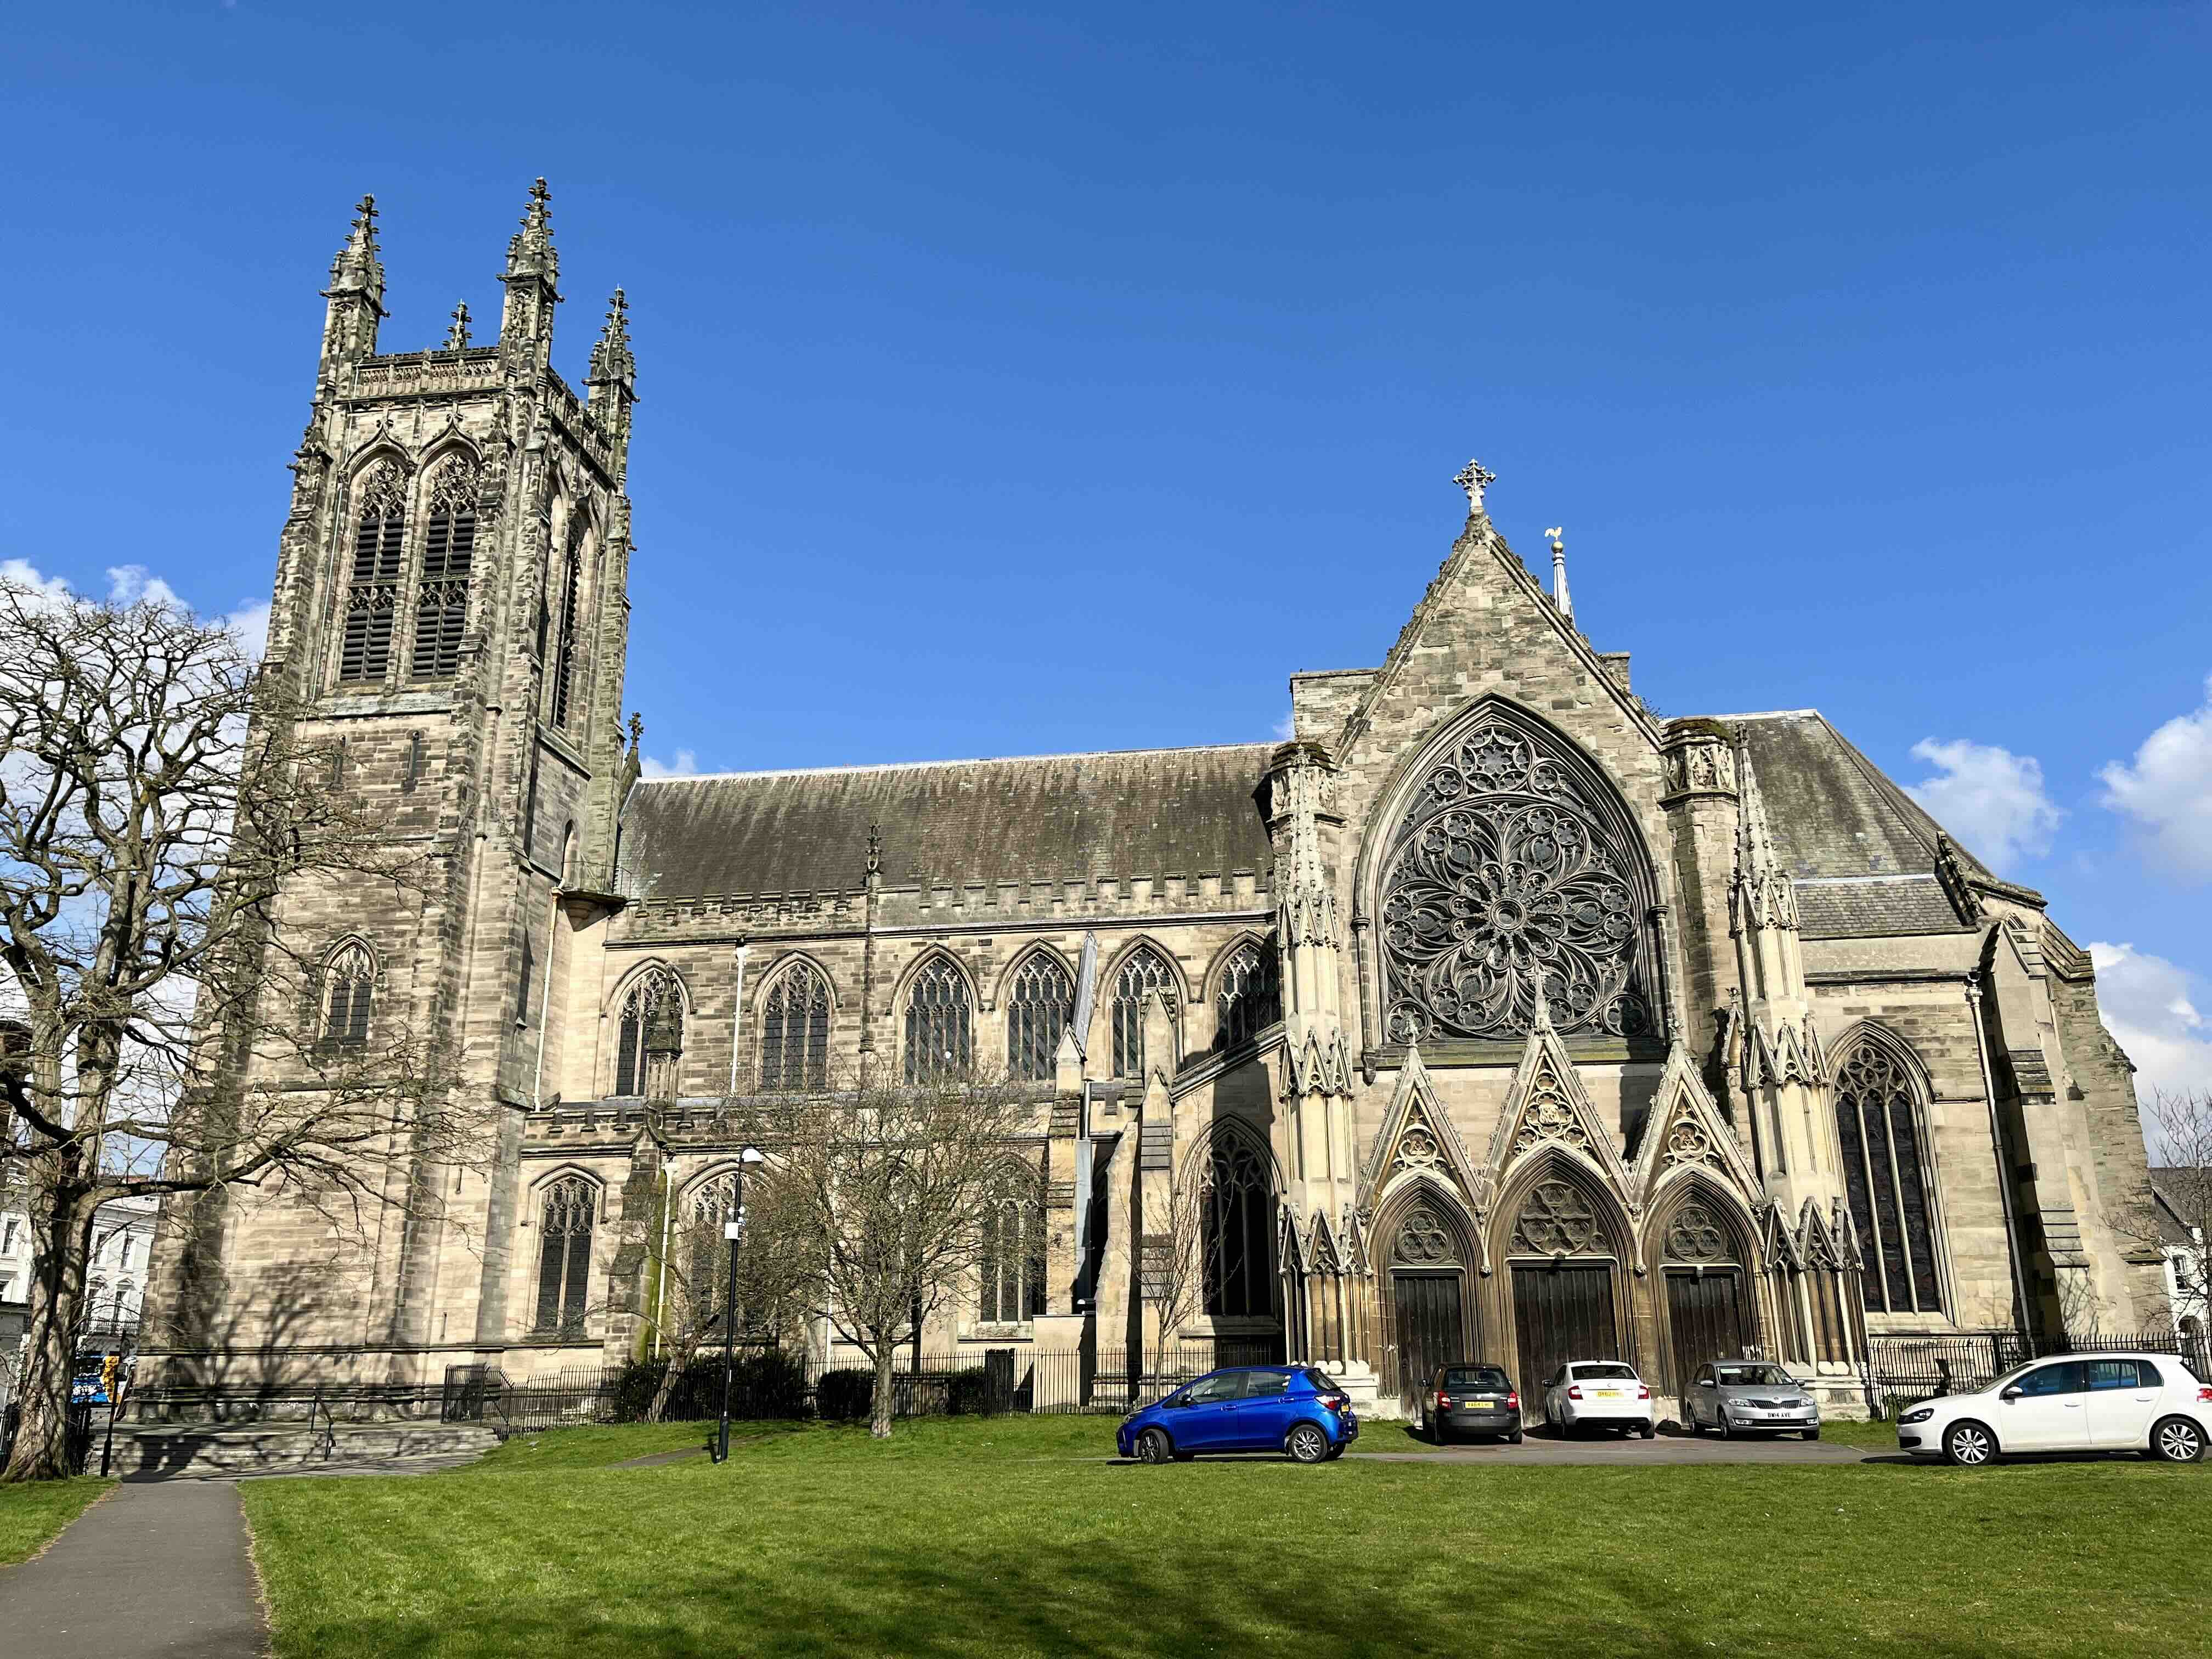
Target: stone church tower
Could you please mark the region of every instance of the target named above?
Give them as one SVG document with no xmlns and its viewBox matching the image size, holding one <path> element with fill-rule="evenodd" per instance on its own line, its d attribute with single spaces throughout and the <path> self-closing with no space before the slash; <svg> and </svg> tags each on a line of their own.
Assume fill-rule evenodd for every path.
<svg viewBox="0 0 2212 1659">
<path fill-rule="evenodd" d="M 558 266 L 542 180 L 508 248 L 498 342 L 473 346 L 465 307 L 440 349 L 380 352 L 384 278 L 368 202 L 334 267 L 314 399 L 280 548 L 268 670 L 301 694 L 349 787 L 380 797 L 438 871 L 427 896 L 320 889 L 289 894 L 278 924 L 318 962 L 329 1039 L 360 1042 L 392 1019 L 436 1037 L 498 1129 L 489 1160 L 449 1168 L 397 1149 L 376 1180 L 434 1200 L 357 1239 L 282 1196 L 175 1206 L 156 1303 L 170 1310 L 172 1374 L 435 1383 L 445 1364 L 494 1364 L 513 1378 L 626 1360 L 643 1340 L 641 1226 L 719 1218 L 733 1200 L 750 1101 L 875 1068 L 914 1077 L 950 1055 L 1021 1079 L 1035 1115 L 1007 1152 L 996 1241 L 969 1297 L 921 1334 L 945 1365 L 1009 1355 L 1030 1401 L 1072 1404 L 1159 1340 L 1158 1253 L 1196 1255 L 1203 1305 L 1164 1336 L 1176 1365 L 1287 1358 L 1329 1365 L 1385 1411 L 1407 1404 L 1435 1363 L 1492 1358 L 1531 1395 L 1566 1358 L 1632 1358 L 1665 1402 L 1704 1359 L 1755 1352 L 1789 1362 L 1839 1411 L 1861 1404 L 1877 1349 L 1997 1328 L 2045 1338 L 2152 1328 L 2167 1317 L 2130 1065 L 2097 1018 L 2093 967 L 2034 893 L 1986 869 L 1815 710 L 1659 719 L 1632 691 L 1627 653 L 1596 649 L 1571 604 L 1558 531 L 1547 592 L 1492 522 L 1475 464 L 1457 538 L 1378 665 L 1292 674 L 1289 742 L 643 780 L 621 728 L 635 367 L 617 292 L 579 398 L 550 366 Z M 819 1320 L 806 1336 L 817 1364 L 852 1357 Z M 1182 1196 L 1200 1219 L 1188 1238 L 1164 1224 Z"/>
<path fill-rule="evenodd" d="M 447 1220 L 386 1221 L 357 1241 L 306 1207 L 216 1200 L 177 1213 L 167 1290 L 179 1341 L 338 1358 L 467 1350 L 507 1328 L 507 1265 L 522 1127 L 545 1056 L 543 993 L 560 965 L 567 916 L 609 885 L 620 803 L 636 771 L 619 722 L 626 647 L 629 505 L 624 485 L 635 380 L 623 295 L 615 294 L 580 398 L 550 364 L 560 272 L 545 182 L 538 180 L 507 252 L 497 339 L 475 344 L 465 304 L 436 349 L 380 353 L 385 283 L 373 200 L 366 198 L 331 269 L 319 363 L 279 551 L 265 673 L 292 689 L 309 711 L 304 736 L 334 750 L 334 782 L 388 806 L 395 831 L 424 850 L 434 874 L 427 892 L 305 890 L 289 894 L 277 924 L 321 963 L 331 1041 L 372 1042 L 382 1022 L 399 1021 L 447 1054 L 460 1088 L 498 1106 L 498 1149 L 489 1169 L 392 1168 L 382 1182 L 434 1195 Z"/>
</svg>

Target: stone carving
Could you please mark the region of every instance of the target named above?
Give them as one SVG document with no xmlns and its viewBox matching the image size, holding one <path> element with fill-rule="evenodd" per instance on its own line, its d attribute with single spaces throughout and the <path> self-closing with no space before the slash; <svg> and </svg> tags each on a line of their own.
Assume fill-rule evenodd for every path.
<svg viewBox="0 0 2212 1659">
<path fill-rule="evenodd" d="M 1411 1265 L 1431 1265 L 1451 1260 L 1455 1254 L 1448 1231 L 1436 1212 L 1425 1204 L 1413 1207 L 1400 1224 L 1395 1251 L 1396 1261 Z"/>
<path fill-rule="evenodd" d="M 1599 1236 L 1598 1222 L 1589 1201 L 1571 1182 L 1555 1180 L 1539 1182 L 1529 1194 L 1510 1238 L 1512 1249 L 1548 1255 L 1583 1254 L 1589 1250 Z"/>
<path fill-rule="evenodd" d="M 1382 914 L 1389 1039 L 1401 1043 L 1443 1036 L 1503 1038 L 1533 1030 L 1540 995 L 1559 1030 L 1629 1036 L 1648 1030 L 1650 1012 L 1636 970 L 1642 932 L 1629 873 L 1632 855 L 1617 844 L 1603 817 L 1565 766 L 1519 732 L 1495 721 L 1478 727 L 1431 770 L 1399 826 L 1383 879 Z"/>
<path fill-rule="evenodd" d="M 1453 481 L 1463 489 L 1468 496 L 1471 513 L 1483 510 L 1485 492 L 1489 485 L 1495 482 L 1496 475 L 1476 460 L 1470 460 L 1454 477 Z"/>
<path fill-rule="evenodd" d="M 1718 1162 L 1717 1150 L 1704 1127 L 1692 1118 L 1686 1115 L 1677 1119 L 1668 1133 L 1664 1152 L 1664 1162 L 1668 1165 Z"/>
<path fill-rule="evenodd" d="M 1735 1259 L 1726 1231 L 1705 1206 L 1692 1202 L 1684 1204 L 1676 1212 L 1667 1231 L 1663 1245 L 1668 1260 L 1703 1264 Z"/>
<path fill-rule="evenodd" d="M 1516 1127 L 1512 1152 L 1516 1158 L 1550 1141 L 1565 1144 L 1588 1153 L 1593 1150 L 1586 1130 L 1554 1077 L 1544 1075 L 1531 1091 Z"/>
</svg>

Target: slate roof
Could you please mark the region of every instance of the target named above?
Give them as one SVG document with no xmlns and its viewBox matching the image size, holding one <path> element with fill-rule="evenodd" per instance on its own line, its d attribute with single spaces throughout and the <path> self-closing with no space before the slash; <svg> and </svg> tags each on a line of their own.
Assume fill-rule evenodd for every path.
<svg viewBox="0 0 2212 1659">
<path fill-rule="evenodd" d="M 1966 927 L 1934 877 L 1937 837 L 1948 832 L 1814 709 L 1719 716 L 1749 749 L 1777 849 L 1795 879 L 1802 934 L 1808 938 L 1879 937 L 1963 931 Z M 1952 836 L 1960 862 L 1970 878 L 1996 882 L 1998 878 Z"/>
<path fill-rule="evenodd" d="M 2184 1245 L 2190 1243 L 2190 1218 L 2202 1207 L 2197 1196 L 2207 1176 L 2193 1168 L 2151 1165 L 2147 1171 L 2154 1197 L 2162 1244 Z"/>
<path fill-rule="evenodd" d="M 1222 875 L 1267 869 L 1272 848 L 1254 797 L 1272 742 L 1216 746 L 713 775 L 638 781 L 624 805 L 620 879 L 624 894 L 635 898 L 849 891 L 862 884 L 870 824 L 881 825 L 883 871 L 887 885 L 968 885 L 1044 879 Z"/>
</svg>

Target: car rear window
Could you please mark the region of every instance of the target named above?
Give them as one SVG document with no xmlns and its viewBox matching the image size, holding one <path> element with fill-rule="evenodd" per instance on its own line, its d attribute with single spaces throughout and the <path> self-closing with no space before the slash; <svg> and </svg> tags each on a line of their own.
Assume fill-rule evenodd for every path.
<svg viewBox="0 0 2212 1659">
<path fill-rule="evenodd" d="M 1493 1366 L 1450 1368 L 1445 1372 L 1443 1386 L 1448 1389 L 1489 1389 L 1504 1390 L 1511 1386 L 1503 1370 Z"/>
<path fill-rule="evenodd" d="M 1325 1374 L 1315 1369 L 1308 1368 L 1304 1374 L 1308 1382 L 1317 1390 L 1324 1392 L 1337 1392 L 1337 1385 Z"/>
<path fill-rule="evenodd" d="M 1574 1365 L 1571 1369 L 1573 1377 L 1581 1380 L 1634 1380 L 1638 1375 L 1631 1365 L 1619 1363 L 1586 1363 Z"/>
<path fill-rule="evenodd" d="M 1255 1370 L 1247 1374 L 1244 1398 L 1260 1398 L 1285 1394 L 1289 1388 L 1290 1376 L 1286 1371 Z"/>
</svg>

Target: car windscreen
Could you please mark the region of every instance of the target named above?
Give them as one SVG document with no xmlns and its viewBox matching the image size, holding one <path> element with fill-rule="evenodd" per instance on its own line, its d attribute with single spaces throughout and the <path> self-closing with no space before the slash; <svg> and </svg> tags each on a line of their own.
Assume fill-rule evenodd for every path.
<svg viewBox="0 0 2212 1659">
<path fill-rule="evenodd" d="M 1794 1379 L 1780 1367 L 1770 1364 L 1745 1364 L 1741 1365 L 1723 1365 L 1716 1368 L 1717 1382 L 1722 1386 L 1753 1386 L 1776 1388 L 1796 1387 Z"/>
<path fill-rule="evenodd" d="M 1451 1367 L 1445 1371 L 1442 1386 L 1447 1389 L 1459 1390 L 1480 1389 L 1507 1390 L 1511 1387 L 1505 1373 L 1498 1367 Z"/>
<path fill-rule="evenodd" d="M 1635 1380 L 1638 1375 L 1631 1365 L 1617 1363 L 1584 1363 L 1571 1367 L 1571 1376 L 1576 1380 Z"/>
</svg>

